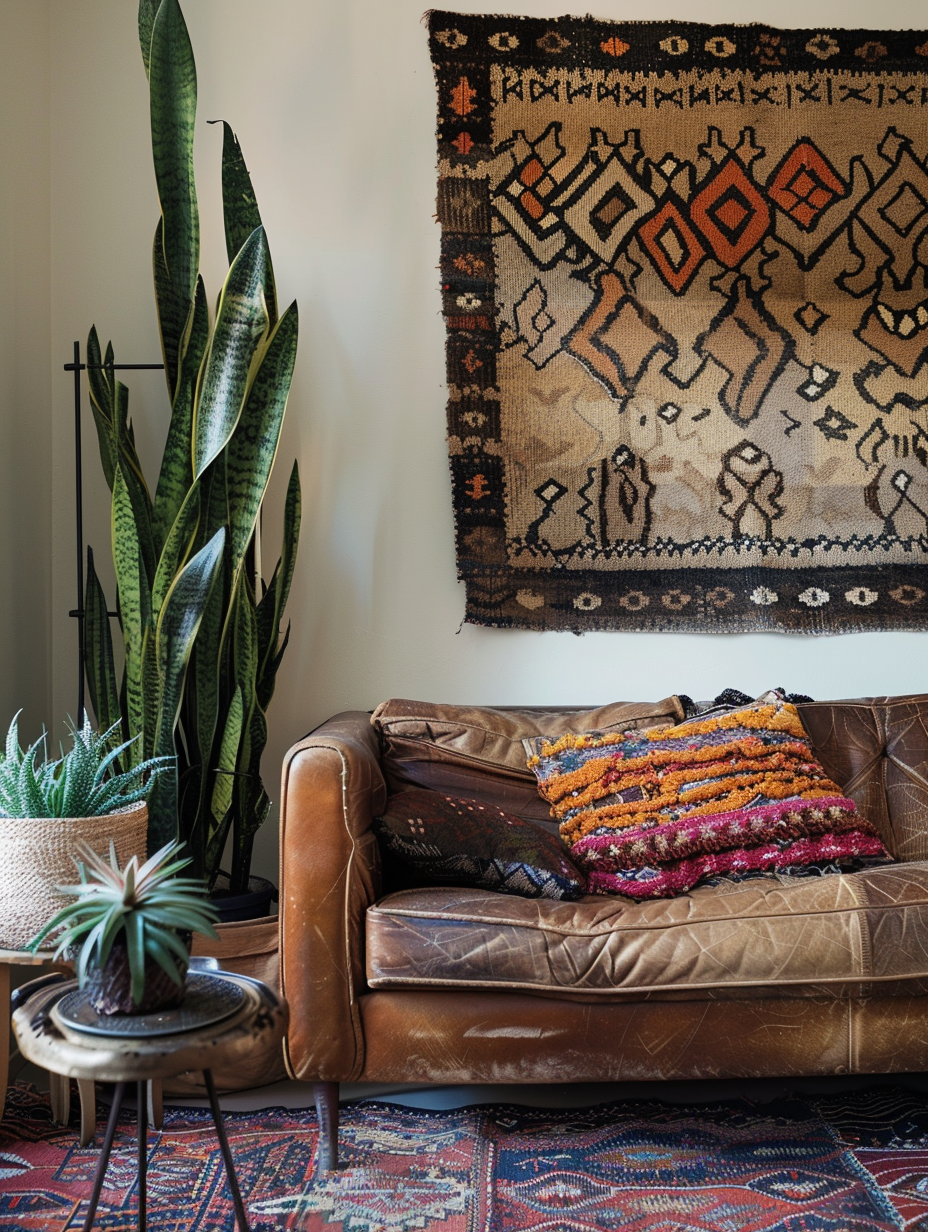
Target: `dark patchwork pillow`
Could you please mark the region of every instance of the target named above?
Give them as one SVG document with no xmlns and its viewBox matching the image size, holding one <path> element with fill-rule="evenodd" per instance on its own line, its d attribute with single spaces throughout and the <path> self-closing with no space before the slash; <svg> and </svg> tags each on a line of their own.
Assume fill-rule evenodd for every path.
<svg viewBox="0 0 928 1232">
<path fill-rule="evenodd" d="M 386 813 L 374 820 L 374 829 L 387 851 L 432 881 L 464 885 L 526 897 L 571 900 L 579 898 L 586 892 L 586 879 L 569 858 L 566 846 L 559 838 L 491 804 L 449 796 L 427 789 L 413 788 L 390 797 Z"/>
</svg>

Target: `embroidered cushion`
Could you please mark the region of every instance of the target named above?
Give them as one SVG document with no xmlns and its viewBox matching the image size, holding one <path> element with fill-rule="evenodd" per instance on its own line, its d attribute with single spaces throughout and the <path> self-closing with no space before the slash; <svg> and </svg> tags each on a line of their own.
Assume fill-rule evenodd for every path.
<svg viewBox="0 0 928 1232">
<path fill-rule="evenodd" d="M 529 763 L 576 862 L 589 872 L 591 892 L 618 892 L 635 898 L 660 897 L 682 893 L 710 875 L 739 875 L 827 863 L 842 867 L 854 861 L 888 857 L 873 827 L 856 813 L 856 806 L 827 775 L 813 753 L 794 705 L 775 699 L 668 727 L 621 735 L 598 733 L 562 736 L 558 741 L 534 740 Z"/>
<path fill-rule="evenodd" d="M 386 813 L 374 820 L 374 830 L 389 852 L 433 881 L 475 887 L 533 898 L 576 899 L 586 893 L 586 878 L 575 866 L 563 841 L 489 803 L 463 799 L 416 787 L 390 797 Z"/>
</svg>

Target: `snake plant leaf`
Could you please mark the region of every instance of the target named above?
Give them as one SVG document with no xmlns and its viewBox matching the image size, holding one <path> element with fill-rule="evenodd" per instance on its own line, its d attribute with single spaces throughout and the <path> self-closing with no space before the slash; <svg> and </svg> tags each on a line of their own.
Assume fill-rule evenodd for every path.
<svg viewBox="0 0 928 1232">
<path fill-rule="evenodd" d="M 209 312 L 203 278 L 198 278 L 192 312 L 189 316 L 181 344 L 180 370 L 173 399 L 171 418 L 160 470 L 153 511 L 153 534 L 156 547 L 163 546 L 193 483 L 192 463 L 190 446 L 195 388 L 209 338 Z"/>
<path fill-rule="evenodd" d="M 151 617 L 150 597 L 146 573 L 142 559 L 134 509 L 122 467 L 116 466 L 112 504 L 112 533 L 113 553 L 119 596 L 119 607 L 125 654 L 125 676 L 128 725 L 130 733 L 142 732 L 144 726 L 143 661 L 143 638 Z M 136 744 L 130 751 L 130 764 L 134 765 L 142 754 Z"/>
<path fill-rule="evenodd" d="M 228 123 L 221 120 L 223 127 L 222 168 L 222 188 L 224 223 L 228 262 L 232 263 L 251 233 L 262 224 L 256 197 L 238 139 Z M 278 317 L 276 290 L 272 264 L 269 256 L 265 293 L 270 324 L 272 328 Z"/>
<path fill-rule="evenodd" d="M 298 337 L 298 312 L 295 301 L 283 315 L 271 335 L 253 380 L 238 423 L 226 448 L 230 534 L 233 572 L 241 569 L 247 547 L 253 536 L 260 506 L 265 494 L 276 455 L 295 362 Z"/>
<path fill-rule="evenodd" d="M 100 729 L 108 730 L 121 719 L 111 631 L 104 592 L 95 570 L 92 548 L 88 547 L 84 605 L 84 658 L 91 704 Z"/>
<path fill-rule="evenodd" d="M 244 709 L 241 686 L 237 684 L 228 708 L 225 725 L 221 740 L 211 803 L 211 812 L 216 822 L 220 823 L 229 811 L 232 801 L 234 777 L 244 714 Z"/>
<path fill-rule="evenodd" d="M 160 250 L 166 276 L 180 304 L 185 306 L 182 327 L 194 297 L 199 265 L 199 219 L 194 175 L 193 144 L 197 97 L 196 67 L 186 25 L 177 0 L 161 0 L 152 25 L 149 65 L 151 127 L 154 167 L 162 214 Z M 177 323 L 161 321 L 166 367 L 171 360 L 176 375 L 180 334 L 175 332 Z M 157 283 L 158 260 L 156 256 L 155 265 Z"/>
<path fill-rule="evenodd" d="M 258 666 L 257 626 L 254 597 L 249 576 L 242 572 L 238 578 L 233 600 L 233 676 L 238 685 L 242 688 L 245 711 L 245 723 L 250 722 L 250 713 L 254 703 L 254 687 Z"/>
<path fill-rule="evenodd" d="M 164 602 L 157 624 L 157 643 L 158 666 L 162 694 L 158 728 L 155 743 L 159 756 L 173 752 L 173 734 L 179 712 L 182 684 L 192 648 L 210 595 L 220 569 L 225 539 L 225 529 L 220 529 L 206 545 L 187 563 L 174 580 Z"/>
<path fill-rule="evenodd" d="M 152 618 L 156 622 L 169 588 L 179 570 L 188 558 L 198 530 L 200 518 L 200 487 L 194 487 L 181 507 L 166 539 L 157 567 L 152 588 Z"/>
<path fill-rule="evenodd" d="M 267 329 L 268 317 L 264 299 L 264 289 L 267 265 L 267 246 L 263 228 L 259 227 L 250 235 L 230 268 L 221 293 L 215 326 L 198 387 L 194 409 L 193 444 L 194 475 L 197 479 L 226 445 L 238 421 L 251 376 L 258 346 Z"/>
<path fill-rule="evenodd" d="M 110 490 L 112 490 L 113 475 L 120 453 L 125 464 L 135 473 L 142 488 L 147 491 L 141 466 L 136 450 L 132 426 L 128 416 L 128 389 L 116 379 L 112 367 L 115 361 L 111 342 L 107 346 L 105 358 L 101 357 L 99 341 L 96 331 L 92 326 L 87 343 L 87 366 L 90 403 L 98 438 L 101 460 Z"/>
<path fill-rule="evenodd" d="M 263 667 L 262 672 L 257 683 L 256 692 L 258 703 L 265 712 L 270 704 L 276 687 L 276 677 L 290 638 L 291 626 L 289 622 L 282 638 L 278 640 L 276 651 L 271 661 Z"/>
<path fill-rule="evenodd" d="M 196 817 L 208 815 L 209 801 L 208 775 L 202 774 L 202 768 L 211 766 L 212 751 L 222 702 L 221 693 L 226 674 L 222 670 L 223 659 L 227 656 L 223 646 L 223 630 L 231 582 L 228 559 L 228 539 L 217 583 L 206 607 L 194 648 L 191 669 L 193 681 L 192 700 L 193 714 L 185 725 L 187 741 L 195 744 L 189 755 L 190 764 L 197 767 Z M 203 540 L 228 524 L 228 507 L 225 478 L 225 455 L 221 454 L 210 467 L 200 482 L 204 489 L 205 516 L 201 521 L 200 535 Z M 198 853 L 205 851 L 207 834 L 198 834 Z M 224 691 L 227 697 L 231 685 Z"/>
<path fill-rule="evenodd" d="M 291 471 L 285 503 L 284 520 L 284 530 L 281 557 L 281 579 L 276 600 L 277 623 L 279 625 L 282 614 L 288 600 L 295 566 L 301 521 L 301 491 L 298 464 L 295 460 Z"/>
<path fill-rule="evenodd" d="M 96 327 L 92 326 L 87 341 L 87 366 L 90 403 L 98 438 L 100 456 L 108 488 L 112 491 L 116 460 L 116 441 L 112 416 L 112 396 L 105 372 L 102 368 L 102 357 Z"/>
<path fill-rule="evenodd" d="M 257 615 L 261 653 L 261 664 L 259 679 L 267 676 L 270 664 L 278 653 L 278 640 L 280 623 L 288 599 L 295 567 L 301 521 L 301 490 L 298 466 L 296 460 L 291 470 L 285 502 L 282 550 L 270 584 L 258 606 Z"/>
<path fill-rule="evenodd" d="M 153 25 L 161 0 L 140 0 L 138 18 L 139 37 L 146 77 L 149 74 L 150 51 Z"/>
<path fill-rule="evenodd" d="M 133 514 L 138 551 L 142 566 L 141 572 L 144 576 L 146 593 L 150 593 L 150 586 L 155 574 L 157 562 L 152 529 L 152 506 L 150 496 L 144 481 L 132 467 L 128 465 L 120 451 L 117 464 L 117 471 L 121 476 L 129 498 Z"/>
<path fill-rule="evenodd" d="M 157 624 L 156 647 L 160 692 L 157 727 L 154 742 L 155 755 L 174 754 L 174 734 L 180 710 L 184 680 L 192 648 L 221 565 L 226 533 L 221 528 L 213 537 L 184 567 L 176 577 L 164 601 Z M 176 837 L 177 825 L 177 773 L 175 768 L 157 782 L 150 798 L 149 845 L 160 845 Z"/>
<path fill-rule="evenodd" d="M 159 217 L 152 248 L 152 269 L 159 331 L 168 395 L 172 402 L 177 394 L 180 363 L 181 342 L 190 311 L 190 302 L 182 289 L 173 282 L 168 271 L 164 249 L 164 221 Z"/>
</svg>

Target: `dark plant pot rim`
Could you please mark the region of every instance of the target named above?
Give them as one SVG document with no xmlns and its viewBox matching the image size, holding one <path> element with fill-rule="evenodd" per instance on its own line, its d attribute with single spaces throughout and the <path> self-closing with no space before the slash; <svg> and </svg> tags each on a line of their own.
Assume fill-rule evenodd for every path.
<svg viewBox="0 0 928 1232">
<path fill-rule="evenodd" d="M 227 891 L 214 891 L 210 896 L 210 901 L 217 910 L 220 923 L 262 918 L 271 915 L 270 907 L 271 902 L 277 899 L 277 888 L 272 882 L 265 878 L 254 875 L 249 878 L 249 888 L 247 892 L 239 894 L 232 894 Z"/>
</svg>

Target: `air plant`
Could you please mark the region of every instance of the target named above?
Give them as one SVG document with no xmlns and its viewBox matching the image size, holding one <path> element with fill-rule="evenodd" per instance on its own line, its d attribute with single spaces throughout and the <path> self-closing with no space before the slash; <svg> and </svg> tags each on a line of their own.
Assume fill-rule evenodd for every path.
<svg viewBox="0 0 928 1232">
<path fill-rule="evenodd" d="M 179 855 L 182 844 L 173 840 L 140 865 L 138 857 L 133 855 L 122 869 L 112 842 L 108 861 L 83 844 L 79 866 L 80 884 L 59 887 L 60 893 L 75 897 L 46 924 L 29 945 L 35 953 L 46 939 L 53 936 L 57 944 L 55 957 L 76 953 L 76 972 L 81 988 L 93 978 L 99 987 L 91 1001 L 100 1012 L 146 1012 L 151 1007 L 151 985 L 165 985 L 164 974 L 174 1003 L 181 999 L 190 950 L 183 936 L 197 931 L 215 939 L 216 910 L 208 900 L 202 879 L 176 875 L 192 861 Z"/>
</svg>

